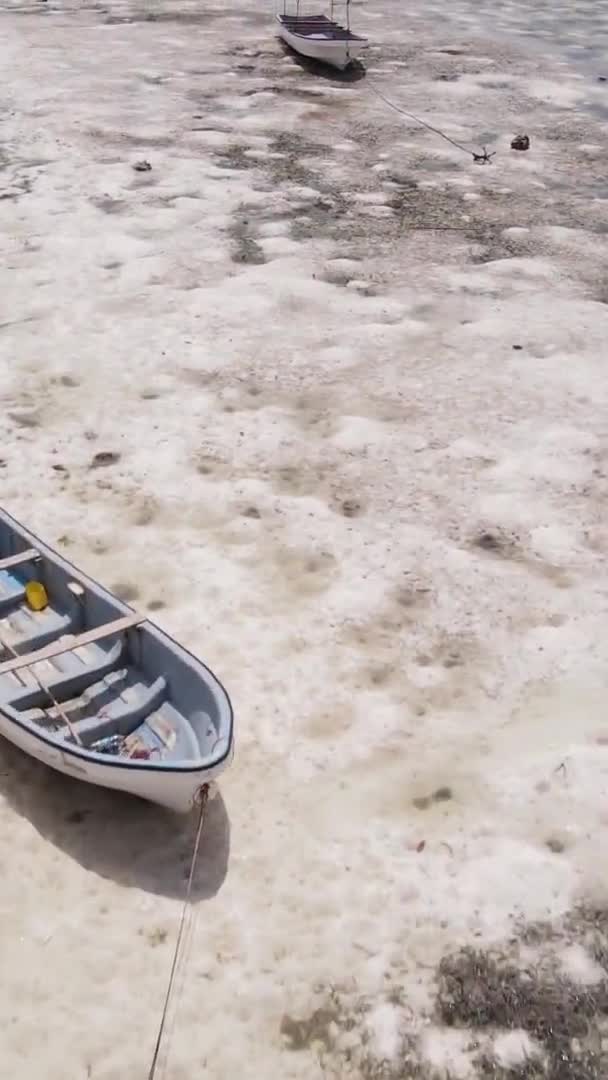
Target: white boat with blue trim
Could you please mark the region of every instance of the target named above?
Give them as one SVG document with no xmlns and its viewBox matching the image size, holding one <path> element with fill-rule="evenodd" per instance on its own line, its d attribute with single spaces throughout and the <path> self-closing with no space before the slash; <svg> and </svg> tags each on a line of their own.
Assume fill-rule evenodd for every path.
<svg viewBox="0 0 608 1080">
<path fill-rule="evenodd" d="M 149 620 L 140 615 L 65 560 L 4 511 L 0 509 L 0 734 L 35 758 L 68 775 L 104 787 L 128 792 L 177 812 L 189 812 L 206 786 L 223 772 L 233 756 L 233 710 L 227 693 L 213 672 Z"/>
<path fill-rule="evenodd" d="M 368 40 L 353 33 L 350 27 L 350 0 L 346 1 L 346 27 L 333 20 L 333 1 L 329 18 L 322 14 L 300 15 L 298 2 L 295 16 L 288 14 L 286 10 L 276 16 L 279 26 L 279 35 L 289 47 L 304 57 L 329 65 L 339 70 L 344 70 L 357 60 L 363 50 L 368 47 Z"/>
</svg>

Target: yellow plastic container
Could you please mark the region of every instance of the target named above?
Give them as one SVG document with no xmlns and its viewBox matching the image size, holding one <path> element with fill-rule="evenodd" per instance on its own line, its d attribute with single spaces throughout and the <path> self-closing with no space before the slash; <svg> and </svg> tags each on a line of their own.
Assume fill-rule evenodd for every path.
<svg viewBox="0 0 608 1080">
<path fill-rule="evenodd" d="M 48 596 L 45 588 L 43 584 L 37 581 L 31 581 L 26 584 L 25 591 L 28 604 L 35 611 L 40 611 L 46 608 L 48 604 Z"/>
</svg>

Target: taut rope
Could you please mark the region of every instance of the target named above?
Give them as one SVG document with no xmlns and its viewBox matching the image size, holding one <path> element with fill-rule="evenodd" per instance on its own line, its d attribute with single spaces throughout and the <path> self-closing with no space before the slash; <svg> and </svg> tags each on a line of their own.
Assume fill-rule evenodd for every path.
<svg viewBox="0 0 608 1080">
<path fill-rule="evenodd" d="M 186 919 L 190 905 L 192 888 L 194 876 L 209 796 L 209 787 L 206 783 L 200 790 L 198 797 L 200 806 L 198 823 L 192 855 L 189 874 L 178 933 L 160 1022 L 152 1061 L 148 1075 L 148 1080 L 154 1080 L 156 1074 L 162 1042 L 180 956 L 180 952 L 186 925 Z"/>
</svg>

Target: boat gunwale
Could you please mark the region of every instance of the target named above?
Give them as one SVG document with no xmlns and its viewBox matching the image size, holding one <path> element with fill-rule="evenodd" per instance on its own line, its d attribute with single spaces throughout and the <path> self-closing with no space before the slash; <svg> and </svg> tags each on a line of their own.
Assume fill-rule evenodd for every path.
<svg viewBox="0 0 608 1080">
<path fill-rule="evenodd" d="M 276 18 L 280 25 L 285 31 L 293 36 L 312 41 L 316 43 L 342 45 L 346 42 L 368 42 L 368 38 L 355 34 L 348 29 L 321 16 L 316 19 L 308 20 L 303 17 L 299 17 L 299 22 L 288 22 L 289 16 L 277 15 Z M 318 36 L 311 36 L 321 30 L 338 31 L 346 36 L 337 38 Z M 296 29 L 297 25 L 307 25 L 311 28 L 309 33 L 301 33 Z"/>
<path fill-rule="evenodd" d="M 155 634 L 170 643 L 196 666 L 206 673 L 224 696 L 229 715 L 229 727 L 226 750 L 222 756 L 212 760 L 200 758 L 196 764 L 176 763 L 143 760 L 125 761 L 83 748 L 73 747 L 63 740 L 40 731 L 34 723 L 18 719 L 17 709 L 12 709 L 13 715 L 5 710 L 11 702 L 0 703 L 0 713 L 9 722 L 50 747 L 83 761 L 112 768 L 143 770 L 159 773 L 202 773 L 216 769 L 229 757 L 234 748 L 234 711 L 230 697 L 222 682 L 204 662 L 146 616 L 142 624 L 126 630 L 126 634 L 133 630 Z M 3 507 L 0 511 L 0 525 L 4 522 L 13 528 L 18 538 L 34 540 L 40 557 L 44 559 L 46 551 L 50 560 L 67 569 L 81 582 L 116 605 L 117 609 L 127 615 L 139 615 L 136 610 L 117 597 L 29 530 L 25 528 Z"/>
</svg>

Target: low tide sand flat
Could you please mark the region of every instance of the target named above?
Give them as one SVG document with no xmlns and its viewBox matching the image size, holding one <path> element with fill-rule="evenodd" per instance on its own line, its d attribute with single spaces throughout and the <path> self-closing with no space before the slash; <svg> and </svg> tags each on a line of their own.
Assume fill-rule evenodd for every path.
<svg viewBox="0 0 608 1080">
<path fill-rule="evenodd" d="M 606 1077 L 603 1044 L 607 756 L 606 687 L 607 273 L 605 5 L 476 0 L 370 1 L 353 7 L 353 28 L 369 40 L 364 78 L 305 67 L 277 39 L 273 10 L 242 2 L 25 0 L 2 5 L 1 245 L 0 283 L 1 504 L 61 553 L 207 662 L 231 691 L 238 720 L 239 750 L 209 809 L 193 891 L 196 913 L 169 1045 L 165 1080 L 317 1080 L 413 1076 L 511 1080 L 530 1049 L 545 1055 L 547 1076 Z M 11 1080 L 121 1080 L 146 1077 L 179 921 L 195 823 L 39 766 L 0 741 L 1 1073 Z M 497 152 L 484 167 L 387 107 L 370 89 L 371 81 L 392 101 L 470 146 Z M 510 150 L 518 134 L 529 135 L 529 151 Z"/>
</svg>

